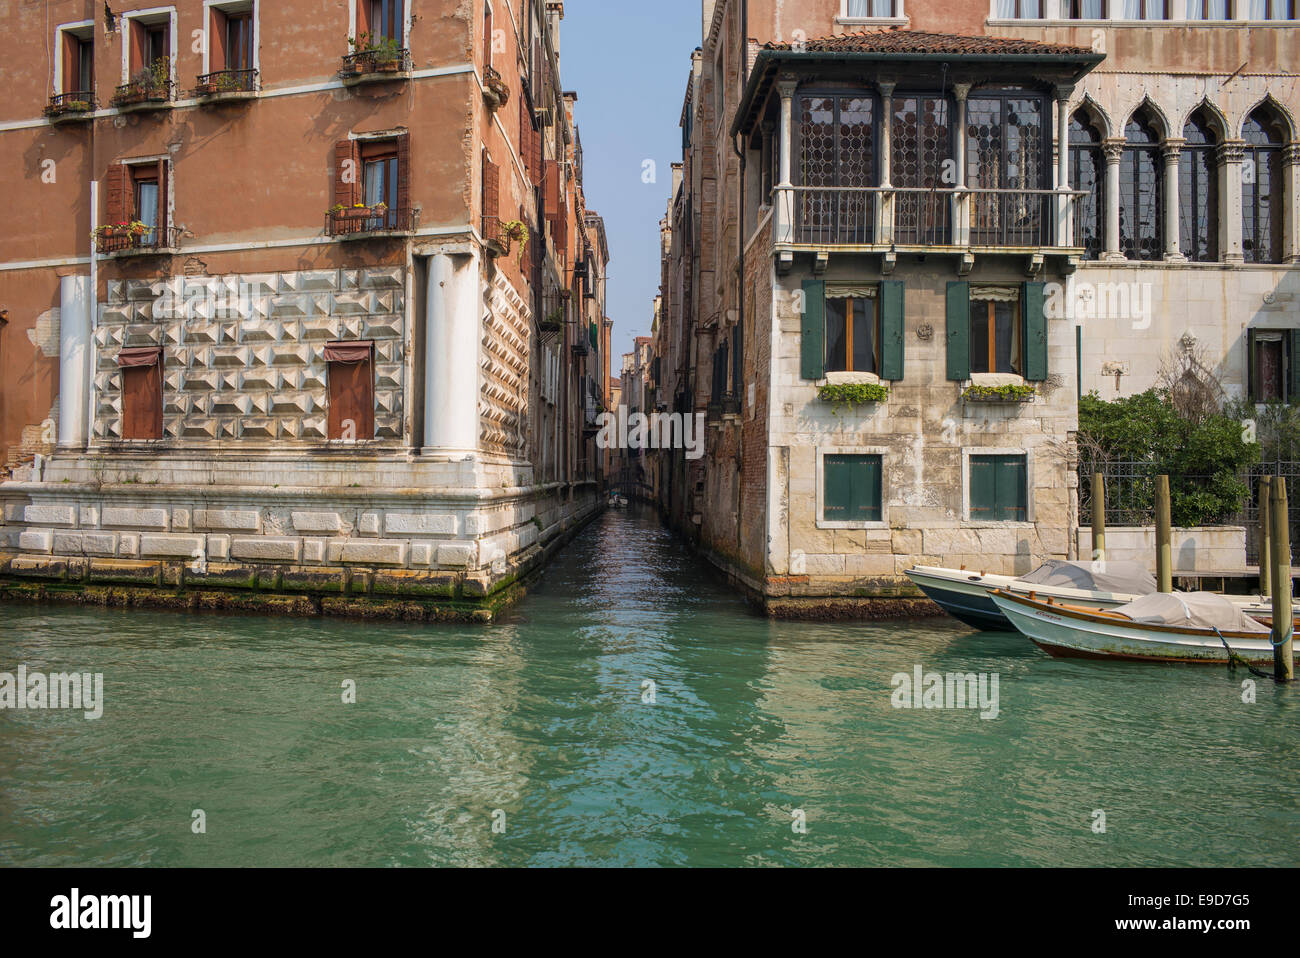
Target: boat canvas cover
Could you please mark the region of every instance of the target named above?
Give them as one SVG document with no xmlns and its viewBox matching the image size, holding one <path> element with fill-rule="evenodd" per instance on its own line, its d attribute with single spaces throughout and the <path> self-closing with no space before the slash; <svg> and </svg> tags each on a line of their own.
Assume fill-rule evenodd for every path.
<svg viewBox="0 0 1300 958">
<path fill-rule="evenodd" d="M 1071 588 L 1088 591 L 1143 596 L 1158 592 L 1158 586 L 1153 576 L 1142 564 L 1129 561 L 1076 561 L 1050 560 L 1033 572 L 1023 577 L 1018 581 L 1035 585 Z"/>
<path fill-rule="evenodd" d="M 1137 623 L 1191 629 L 1268 634 L 1269 629 L 1243 612 L 1240 608 L 1219 594 L 1199 592 L 1195 593 L 1157 593 L 1144 596 L 1127 605 L 1111 610 Z"/>
</svg>

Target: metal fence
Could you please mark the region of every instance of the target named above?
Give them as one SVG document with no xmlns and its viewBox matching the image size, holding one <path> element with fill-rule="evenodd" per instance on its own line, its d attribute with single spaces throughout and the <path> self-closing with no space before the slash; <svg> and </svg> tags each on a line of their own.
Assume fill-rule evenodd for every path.
<svg viewBox="0 0 1300 958">
<path fill-rule="evenodd" d="M 1253 464 L 1240 475 L 1180 475 L 1159 464 L 1141 461 L 1108 461 L 1101 464 L 1081 458 L 1078 468 L 1079 517 L 1081 527 L 1091 525 L 1094 505 L 1093 477 L 1098 471 L 1105 477 L 1106 489 L 1105 521 L 1110 527 L 1154 525 L 1156 476 L 1169 474 L 1171 503 L 1175 527 L 1188 512 L 1198 515 L 1200 525 L 1244 525 L 1247 529 L 1247 558 L 1250 563 L 1258 562 L 1259 482 L 1265 475 L 1287 479 L 1288 504 L 1293 552 L 1300 543 L 1300 460 L 1278 460 Z M 1238 508 L 1227 508 L 1221 503 L 1235 500 L 1242 502 Z"/>
</svg>

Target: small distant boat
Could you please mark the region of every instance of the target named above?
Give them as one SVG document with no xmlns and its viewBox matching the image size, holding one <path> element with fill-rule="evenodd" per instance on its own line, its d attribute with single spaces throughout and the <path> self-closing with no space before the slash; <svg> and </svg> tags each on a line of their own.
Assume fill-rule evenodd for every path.
<svg viewBox="0 0 1300 958">
<path fill-rule="evenodd" d="M 1274 656 L 1270 629 L 1225 596 L 1209 593 L 1155 593 L 1115 609 L 1094 609 L 999 589 L 991 599 L 1012 624 L 1042 649 L 1055 657 L 1184 663 L 1228 664 L 1231 653 L 1251 664 L 1271 664 Z"/>
<path fill-rule="evenodd" d="M 990 631 L 1012 631 L 1012 624 L 990 597 L 998 589 L 1016 592 L 1030 592 L 1092 608 L 1110 608 L 1124 605 L 1143 595 L 1156 592 L 1158 587 L 1154 577 L 1140 563 L 1119 561 L 1102 563 L 1050 560 L 1028 575 L 1019 577 L 934 567 L 917 566 L 905 573 L 926 595 L 950 615 L 973 628 Z"/>
</svg>

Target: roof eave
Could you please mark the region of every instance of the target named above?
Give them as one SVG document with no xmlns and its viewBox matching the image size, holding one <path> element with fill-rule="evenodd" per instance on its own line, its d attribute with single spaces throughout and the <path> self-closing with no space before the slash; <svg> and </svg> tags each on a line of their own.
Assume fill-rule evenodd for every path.
<svg viewBox="0 0 1300 958">
<path fill-rule="evenodd" d="M 918 61 L 960 63 L 995 62 L 1013 64 L 1074 64 L 1079 68 L 1072 80 L 1076 82 L 1105 60 L 1105 55 L 1091 52 L 1084 54 L 1050 53 L 1017 54 L 1003 53 L 932 53 L 853 51 L 807 51 L 761 50 L 756 59 L 730 131 L 731 138 L 749 131 L 754 99 L 764 83 L 770 69 L 780 63 L 807 65 L 820 62 L 914 62 Z"/>
</svg>

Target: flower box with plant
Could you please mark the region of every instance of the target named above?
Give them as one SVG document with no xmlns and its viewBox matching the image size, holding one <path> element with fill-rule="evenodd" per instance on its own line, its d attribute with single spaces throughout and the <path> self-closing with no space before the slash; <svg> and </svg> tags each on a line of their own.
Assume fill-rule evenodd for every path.
<svg viewBox="0 0 1300 958">
<path fill-rule="evenodd" d="M 850 384 L 828 384 L 819 388 L 818 397 L 823 402 L 829 403 L 837 407 L 876 404 L 886 402 L 889 397 L 889 387 L 876 383 L 854 383 Z"/>
<path fill-rule="evenodd" d="M 1037 394 L 1034 386 L 1019 384 L 1009 384 L 998 386 L 973 385 L 967 388 L 961 396 L 967 402 L 1000 403 L 1028 403 L 1033 401 Z"/>
<path fill-rule="evenodd" d="M 105 224 L 98 227 L 91 233 L 92 239 L 104 239 L 128 236 L 139 237 L 145 235 L 150 229 L 147 224 L 140 221 L 132 221 L 116 224 Z"/>
<path fill-rule="evenodd" d="M 562 315 L 560 309 L 555 309 L 539 322 L 539 327 L 542 331 L 549 332 L 557 332 L 561 330 L 563 325 Z"/>
</svg>

